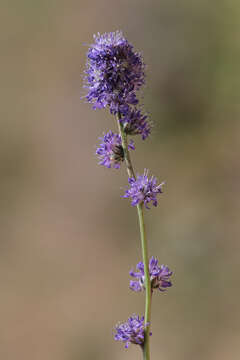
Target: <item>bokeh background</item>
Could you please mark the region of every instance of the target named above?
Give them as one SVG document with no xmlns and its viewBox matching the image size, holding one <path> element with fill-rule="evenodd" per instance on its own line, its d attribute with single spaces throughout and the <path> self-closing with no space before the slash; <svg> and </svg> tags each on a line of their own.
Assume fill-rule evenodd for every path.
<svg viewBox="0 0 240 360">
<path fill-rule="evenodd" d="M 147 0 L 116 1 L 10 0 L 1 2 L 1 53 L 0 200 L 0 310 L 1 316 L 0 339 L 0 358 L 6 360 L 72 360 L 141 359 L 140 349 L 132 346 L 126 351 L 122 344 L 114 342 L 112 334 L 115 323 L 125 320 L 131 313 L 143 313 L 144 301 L 143 294 L 130 293 L 128 272 L 140 259 L 141 255 L 136 210 L 125 200 L 120 198 L 127 183 L 125 168 L 111 171 L 97 165 L 95 143 L 106 129 L 117 129 L 108 111 L 94 111 L 83 101 L 82 76 L 85 67 L 87 44 L 91 43 L 93 34 L 121 29 L 137 51 L 142 51 L 147 68 L 147 82 L 143 92 L 145 108 L 150 114 L 154 127 L 151 138 L 143 142 L 137 138 L 137 149 L 132 156 L 135 166 L 140 172 L 146 167 L 162 181 L 166 181 L 165 191 L 158 208 L 145 212 L 150 251 L 174 271 L 174 285 L 167 293 L 154 295 L 151 348 L 153 359 L 176 360 L 212 360 L 239 359 L 240 353 L 239 224 L 240 201 L 239 130 L 240 54 L 239 50 L 240 6 L 238 1 L 230 0 L 201 1 Z"/>
</svg>

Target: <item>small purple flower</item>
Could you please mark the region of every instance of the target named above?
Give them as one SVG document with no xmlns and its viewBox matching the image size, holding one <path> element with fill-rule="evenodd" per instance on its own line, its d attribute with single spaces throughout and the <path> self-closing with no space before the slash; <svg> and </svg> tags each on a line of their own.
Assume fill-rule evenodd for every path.
<svg viewBox="0 0 240 360">
<path fill-rule="evenodd" d="M 147 115 L 143 115 L 140 110 L 139 110 L 135 108 L 133 109 L 129 109 L 126 114 L 124 114 L 120 120 L 120 121 L 123 125 L 124 130 L 126 134 L 131 135 L 135 135 L 139 134 L 141 135 L 143 140 L 145 140 L 149 135 L 151 131 L 151 127 L 148 121 L 147 120 Z"/>
<path fill-rule="evenodd" d="M 109 106 L 111 113 L 124 112 L 128 109 L 129 105 L 135 105 L 139 102 L 136 97 L 136 92 L 144 83 L 145 77 L 144 70 L 144 66 L 141 55 L 133 51 L 133 46 L 124 38 L 121 31 L 106 33 L 102 35 L 98 34 L 94 36 L 95 43 L 91 45 L 87 55 L 87 67 L 85 79 L 88 92 L 86 99 L 93 104 L 94 109 Z"/>
<path fill-rule="evenodd" d="M 102 141 L 96 151 L 96 154 L 99 155 L 100 162 L 98 163 L 100 164 L 107 167 L 107 168 L 111 168 L 111 166 L 116 169 L 120 168 L 120 164 L 124 159 L 124 151 L 123 151 L 121 138 L 119 134 L 116 134 L 111 131 L 110 131 L 104 135 L 105 136 L 98 138 Z M 129 149 L 135 149 L 133 141 L 131 141 L 128 146 Z"/>
<path fill-rule="evenodd" d="M 163 265 L 158 266 L 158 261 L 156 258 L 152 257 L 149 262 L 149 272 L 152 290 L 156 288 L 157 288 L 161 291 L 165 291 L 167 288 L 172 286 L 172 284 L 169 278 L 172 274 L 172 273 L 167 266 Z M 134 278 L 138 280 L 134 281 L 130 280 L 130 289 L 137 292 L 144 290 L 145 288 L 144 282 L 145 282 L 144 268 L 144 264 L 141 262 L 139 262 L 136 267 L 138 271 L 134 273 L 134 270 L 132 270 L 128 273 Z"/>
<path fill-rule="evenodd" d="M 114 336 L 115 340 L 124 342 L 125 344 L 125 348 L 129 347 L 130 343 L 141 345 L 143 345 L 144 341 L 144 333 L 145 329 L 149 324 L 150 323 L 144 324 L 144 316 L 140 317 L 136 315 L 132 315 L 125 323 L 118 324 L 115 329 L 116 329 L 116 333 Z M 150 335 L 152 335 L 151 332 Z"/>
<path fill-rule="evenodd" d="M 126 198 L 131 198 L 132 200 L 131 205 L 134 206 L 143 203 L 148 210 L 149 208 L 147 204 L 151 202 L 155 206 L 157 206 L 157 194 L 162 193 L 162 187 L 164 183 L 157 185 L 157 179 L 154 177 L 148 178 L 148 174 L 147 170 L 145 170 L 143 175 L 137 175 L 136 179 L 134 178 L 129 178 L 128 181 L 130 185 L 130 188 L 128 189 L 123 197 Z"/>
</svg>

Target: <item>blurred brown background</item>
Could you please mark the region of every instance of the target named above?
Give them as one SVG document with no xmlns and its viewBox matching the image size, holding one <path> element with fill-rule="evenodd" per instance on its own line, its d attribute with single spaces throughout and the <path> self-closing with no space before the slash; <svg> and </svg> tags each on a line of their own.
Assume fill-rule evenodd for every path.
<svg viewBox="0 0 240 360">
<path fill-rule="evenodd" d="M 4 360 L 72 360 L 141 359 L 140 349 L 132 346 L 126 351 L 122 344 L 114 342 L 112 334 L 115 323 L 126 319 L 130 314 L 143 312 L 144 301 L 143 294 L 130 293 L 128 272 L 141 258 L 136 210 L 125 200 L 120 198 L 127 183 L 125 168 L 110 171 L 97 165 L 95 146 L 98 137 L 107 129 L 117 129 L 108 111 L 94 111 L 79 98 L 84 94 L 81 77 L 85 66 L 86 44 L 90 44 L 94 33 L 121 30 L 138 51 L 142 51 L 147 67 L 147 82 L 144 92 L 144 103 L 155 125 L 151 138 L 143 142 L 137 139 L 137 150 L 133 155 L 135 166 L 140 172 L 146 167 L 161 180 L 167 182 L 159 207 L 145 213 L 150 251 L 174 271 L 174 286 L 165 294 L 156 294 L 153 303 L 152 359 L 175 360 L 209 360 L 240 359 L 239 225 L 240 200 L 239 129 L 240 54 L 239 50 L 240 2 L 232 0 L 200 1 L 149 0 L 117 1 L 9 0 L 1 3 L 1 59 L 0 192 L 1 199 L 0 224 L 0 308 L 1 316 L 0 339 L 0 358 Z"/>
</svg>

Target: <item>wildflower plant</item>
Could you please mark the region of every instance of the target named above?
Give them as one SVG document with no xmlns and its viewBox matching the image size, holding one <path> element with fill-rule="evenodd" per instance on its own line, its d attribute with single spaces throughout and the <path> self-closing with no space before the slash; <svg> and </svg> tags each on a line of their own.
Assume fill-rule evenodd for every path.
<svg viewBox="0 0 240 360">
<path fill-rule="evenodd" d="M 107 108 L 116 119 L 118 132 L 109 131 L 99 138 L 100 143 L 96 151 L 99 159 L 99 164 L 109 168 L 119 169 L 125 161 L 128 177 L 129 186 L 122 197 L 131 199 L 131 205 L 137 208 L 140 230 L 142 254 L 143 261 L 137 264 L 136 271 L 131 270 L 130 275 L 134 280 L 130 280 L 130 289 L 136 292 L 145 291 L 145 315 L 140 317 L 134 314 L 124 323 L 116 325 L 114 339 L 124 343 L 126 348 L 132 343 L 138 345 L 143 349 L 143 360 L 150 360 L 150 349 L 149 345 L 151 314 L 151 305 L 152 295 L 155 289 L 165 291 L 172 286 L 171 279 L 172 273 L 167 266 L 158 264 L 158 260 L 154 257 L 149 260 L 144 218 L 144 208 L 150 210 L 150 205 L 157 206 L 159 197 L 163 192 L 163 182 L 158 184 L 156 177 L 148 175 L 148 171 L 144 170 L 143 174 L 135 174 L 130 155 L 130 150 L 135 150 L 134 141 L 128 137 L 138 135 L 144 140 L 148 137 L 151 131 L 151 125 L 146 114 L 140 108 L 137 92 L 145 82 L 145 66 L 141 54 L 134 51 L 133 47 L 124 37 L 121 31 L 94 35 L 94 42 L 90 47 L 87 54 L 87 61 L 85 75 L 86 100 L 93 105 L 93 109 L 102 108 Z"/>
</svg>

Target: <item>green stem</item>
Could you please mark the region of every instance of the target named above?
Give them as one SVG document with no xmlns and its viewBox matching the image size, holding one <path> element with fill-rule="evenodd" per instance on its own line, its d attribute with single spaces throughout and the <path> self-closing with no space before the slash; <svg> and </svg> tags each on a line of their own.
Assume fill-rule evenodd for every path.
<svg viewBox="0 0 240 360">
<path fill-rule="evenodd" d="M 122 141 L 122 145 L 124 153 L 124 159 L 126 164 L 128 175 L 128 176 L 132 178 L 136 178 L 135 175 L 134 170 L 132 165 L 130 156 L 128 148 L 127 134 L 125 133 L 122 125 L 119 120 L 121 117 L 122 116 L 118 115 L 117 120 L 119 132 L 121 136 Z"/>
<path fill-rule="evenodd" d="M 147 242 L 146 235 L 143 212 L 143 203 L 137 205 L 139 223 L 141 240 L 142 254 L 144 266 L 145 280 L 145 324 L 150 323 L 151 315 L 151 285 L 149 271 L 149 263 Z M 127 169 L 128 176 L 136 179 L 129 152 L 128 147 L 127 135 L 124 131 L 123 127 L 120 121 L 119 121 L 121 117 L 119 113 L 117 120 L 120 135 L 121 135 L 123 151 L 124 151 L 124 157 Z M 145 332 L 145 338 L 143 346 L 143 360 L 150 360 L 150 350 L 149 341 L 150 325 L 147 325 Z"/>
<path fill-rule="evenodd" d="M 143 204 L 141 204 L 137 206 L 139 222 L 141 238 L 142 254 L 144 266 L 145 282 L 145 323 L 150 323 L 151 315 L 151 284 L 149 272 L 148 248 L 147 246 L 146 233 L 143 214 Z M 150 360 L 150 346 L 149 341 L 150 339 L 149 334 L 150 330 L 150 326 L 147 326 L 145 332 L 145 338 L 143 352 L 144 356 L 144 360 Z"/>
</svg>

